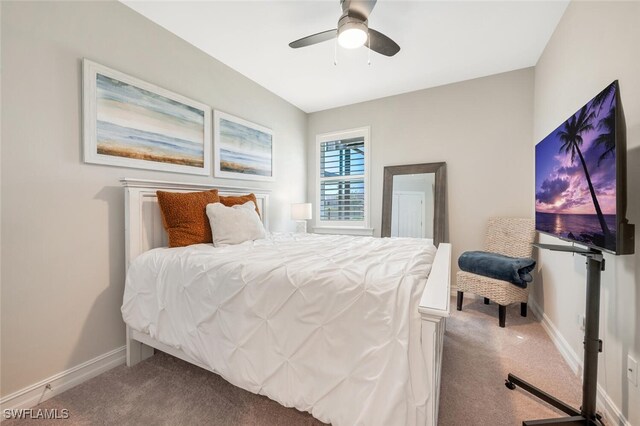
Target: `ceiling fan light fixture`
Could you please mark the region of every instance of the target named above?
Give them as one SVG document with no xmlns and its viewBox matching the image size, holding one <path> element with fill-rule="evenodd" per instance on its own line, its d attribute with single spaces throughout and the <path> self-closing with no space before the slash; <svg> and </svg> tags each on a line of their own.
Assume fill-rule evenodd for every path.
<svg viewBox="0 0 640 426">
<path fill-rule="evenodd" d="M 338 42 L 342 48 L 354 49 L 364 45 L 368 38 L 368 28 L 364 23 L 350 21 L 339 27 L 338 34 Z"/>
<path fill-rule="evenodd" d="M 385 34 L 368 27 L 369 22 L 368 18 L 375 5 L 378 0 L 340 0 L 340 4 L 342 9 L 342 14 L 338 21 L 337 29 L 333 29 L 310 35 L 289 43 L 290 47 L 295 49 L 313 45 L 327 41 L 337 39 L 334 62 L 336 64 L 337 52 L 337 45 L 349 49 L 354 49 L 365 45 L 369 50 L 391 58 L 400 51 L 400 46 Z"/>
</svg>

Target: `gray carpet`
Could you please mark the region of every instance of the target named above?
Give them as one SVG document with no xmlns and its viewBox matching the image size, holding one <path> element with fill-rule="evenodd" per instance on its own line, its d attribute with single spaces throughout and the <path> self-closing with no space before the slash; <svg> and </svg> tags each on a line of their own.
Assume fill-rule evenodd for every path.
<svg viewBox="0 0 640 426">
<path fill-rule="evenodd" d="M 468 298 L 461 312 L 455 311 L 455 300 L 451 301 L 453 313 L 447 324 L 443 354 L 443 364 L 439 422 L 441 426 L 460 425 L 521 425 L 523 420 L 556 417 L 562 417 L 562 413 L 518 389 L 511 391 L 504 386 L 504 380 L 510 372 L 528 381 L 577 408 L 581 399 L 581 381 L 569 368 L 540 324 L 531 313 L 525 319 L 519 315 L 520 305 L 516 304 L 507 308 L 506 328 L 498 327 L 498 308 L 496 304 L 484 305 L 482 299 Z"/>
<path fill-rule="evenodd" d="M 443 426 L 456 425 L 519 425 L 523 419 L 560 416 L 558 412 L 518 390 L 510 391 L 503 385 L 507 372 L 514 372 L 573 404 L 578 405 L 581 384 L 566 365 L 540 325 L 531 317 L 521 319 L 518 306 L 509 307 L 507 315 L 507 326 L 504 330 L 497 326 L 497 305 L 484 306 L 481 300 L 469 299 L 461 312 L 454 311 L 448 322 L 445 340 L 439 424 Z M 3 422 L 5 426 L 58 424 L 63 425 L 205 425 L 322 425 L 309 415 L 230 385 L 218 376 L 162 353 L 158 354 L 132 368 L 120 366 L 40 404 L 37 408 L 67 408 L 71 419 L 54 421 L 34 420 L 11 420 Z"/>
</svg>

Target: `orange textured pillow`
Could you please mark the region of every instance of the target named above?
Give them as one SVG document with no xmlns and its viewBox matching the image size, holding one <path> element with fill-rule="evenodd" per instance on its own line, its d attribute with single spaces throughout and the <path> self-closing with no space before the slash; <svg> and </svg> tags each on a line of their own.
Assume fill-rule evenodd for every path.
<svg viewBox="0 0 640 426">
<path fill-rule="evenodd" d="M 255 194 L 251 193 L 250 194 L 239 196 L 219 196 L 221 203 L 226 206 L 230 207 L 234 205 L 243 204 L 249 201 L 251 201 L 254 203 L 257 214 L 261 217 L 259 209 L 257 204 L 257 200 Z"/>
<path fill-rule="evenodd" d="M 212 233 L 206 211 L 207 204 L 220 202 L 217 189 L 207 191 L 184 193 L 157 191 L 157 196 L 162 214 L 164 227 L 167 233 L 169 241 L 169 247 L 179 247 L 202 243 L 212 243 Z"/>
</svg>

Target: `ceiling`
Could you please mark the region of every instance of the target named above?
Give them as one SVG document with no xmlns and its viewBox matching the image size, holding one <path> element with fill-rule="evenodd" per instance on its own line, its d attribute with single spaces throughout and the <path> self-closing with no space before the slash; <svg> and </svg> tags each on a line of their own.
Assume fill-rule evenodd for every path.
<svg viewBox="0 0 640 426">
<path fill-rule="evenodd" d="M 331 41 L 299 49 L 289 49 L 288 43 L 299 38 L 336 27 L 341 11 L 339 0 L 305 1 L 142 1 L 122 0 L 128 6 L 306 112 L 312 112 L 532 66 L 536 63 L 566 8 L 569 1 L 413 1 L 379 0 L 369 19 L 369 26 L 393 38 L 401 47 L 401 52 L 390 58 L 371 52 L 371 64 L 368 66 L 368 49 L 347 50 L 337 47 L 337 65 L 334 65 L 335 43 Z"/>
</svg>

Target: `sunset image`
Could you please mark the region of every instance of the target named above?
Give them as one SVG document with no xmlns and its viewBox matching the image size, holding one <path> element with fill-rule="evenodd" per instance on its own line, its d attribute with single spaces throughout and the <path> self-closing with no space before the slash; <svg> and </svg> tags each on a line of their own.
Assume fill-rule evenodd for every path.
<svg viewBox="0 0 640 426">
<path fill-rule="evenodd" d="M 614 82 L 544 139 L 536 147 L 536 226 L 538 230 L 587 244 L 616 250 L 616 172 L 615 143 L 615 123 L 617 83 Z"/>
</svg>

